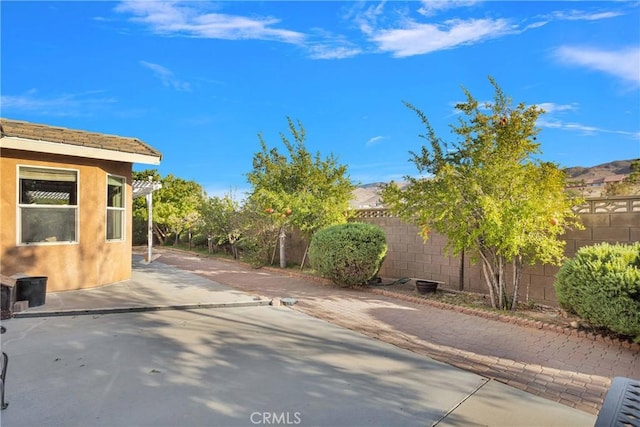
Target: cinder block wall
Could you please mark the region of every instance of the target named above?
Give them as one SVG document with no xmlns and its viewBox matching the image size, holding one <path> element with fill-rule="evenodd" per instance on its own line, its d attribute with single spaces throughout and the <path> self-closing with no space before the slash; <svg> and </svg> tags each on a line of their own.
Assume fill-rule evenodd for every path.
<svg viewBox="0 0 640 427">
<path fill-rule="evenodd" d="M 425 243 L 419 235 L 417 227 L 405 223 L 384 209 L 358 210 L 355 220 L 377 224 L 386 231 L 388 242 L 388 253 L 380 273 L 382 277 L 396 278 L 405 277 L 430 279 L 444 281 L 446 288 L 486 293 L 487 289 L 483 279 L 480 263 L 473 263 L 469 254 L 454 257 L 445 250 L 446 238 L 433 232 Z M 562 238 L 566 242 L 565 255 L 571 258 L 580 247 L 602 242 L 619 243 L 632 243 L 640 240 L 640 196 L 626 197 L 598 198 L 590 199 L 577 209 L 585 229 L 581 230 L 568 230 Z M 526 267 L 521 278 L 519 294 L 522 301 L 526 300 L 527 294 L 531 300 L 550 305 L 558 305 L 553 285 L 559 267 L 545 264 Z"/>
</svg>

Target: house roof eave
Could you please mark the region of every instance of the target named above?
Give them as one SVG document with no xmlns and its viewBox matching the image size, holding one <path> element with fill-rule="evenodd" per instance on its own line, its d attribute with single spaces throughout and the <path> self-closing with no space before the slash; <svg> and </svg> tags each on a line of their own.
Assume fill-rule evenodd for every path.
<svg viewBox="0 0 640 427">
<path fill-rule="evenodd" d="M 161 160 L 161 156 L 157 156 L 92 147 L 39 140 L 35 140 L 10 136 L 2 136 L 0 139 L 0 148 L 14 149 L 19 150 L 52 154 L 56 154 L 106 160 L 110 160 L 133 163 L 138 163 L 155 165 L 159 165 Z"/>
</svg>

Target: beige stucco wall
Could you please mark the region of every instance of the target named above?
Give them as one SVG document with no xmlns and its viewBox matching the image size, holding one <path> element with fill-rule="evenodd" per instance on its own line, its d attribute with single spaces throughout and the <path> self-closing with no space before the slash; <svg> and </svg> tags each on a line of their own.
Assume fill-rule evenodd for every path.
<svg viewBox="0 0 640 427">
<path fill-rule="evenodd" d="M 0 273 L 5 275 L 24 274 L 34 276 L 48 276 L 47 292 L 95 287 L 128 279 L 131 275 L 131 219 L 132 199 L 131 178 L 132 164 L 102 160 L 34 153 L 16 150 L 1 149 L 0 156 Z M 28 165 L 77 169 L 79 173 L 79 242 L 71 244 L 17 246 L 17 165 Z M 127 182 L 126 188 L 125 237 L 123 241 L 106 242 L 106 184 L 107 174 L 123 176 Z"/>
</svg>

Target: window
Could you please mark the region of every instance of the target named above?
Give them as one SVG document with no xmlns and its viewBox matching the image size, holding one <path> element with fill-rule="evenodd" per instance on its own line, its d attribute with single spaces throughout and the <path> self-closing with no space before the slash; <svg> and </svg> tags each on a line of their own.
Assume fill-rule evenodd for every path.
<svg viewBox="0 0 640 427">
<path fill-rule="evenodd" d="M 106 240 L 124 240 L 124 227 L 125 207 L 124 200 L 125 178 L 109 175 L 107 179 L 107 210 L 106 233 Z"/>
<path fill-rule="evenodd" d="M 19 194 L 18 198 L 19 234 L 19 243 L 24 244 L 64 242 L 77 242 L 78 234 L 78 171 L 74 170 L 19 166 Z"/>
</svg>

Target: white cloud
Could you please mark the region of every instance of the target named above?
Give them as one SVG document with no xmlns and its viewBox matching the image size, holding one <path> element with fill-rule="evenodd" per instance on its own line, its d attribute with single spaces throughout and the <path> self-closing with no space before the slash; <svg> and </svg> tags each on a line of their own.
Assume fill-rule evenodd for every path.
<svg viewBox="0 0 640 427">
<path fill-rule="evenodd" d="M 133 15 L 131 21 L 143 24 L 155 33 L 162 35 L 231 40 L 247 40 L 251 39 L 275 41 L 297 45 L 304 49 L 311 59 L 342 59 L 352 57 L 362 53 L 362 49 L 342 36 L 317 29 L 313 30 L 314 35 L 274 27 L 282 21 L 272 17 L 249 17 L 212 12 L 211 8 L 221 7 L 219 3 L 197 2 L 169 2 L 125 1 L 116 7 L 116 11 Z M 175 87 L 176 81 L 165 78 L 165 84 Z M 162 70 L 157 70 L 159 77 L 168 75 Z"/>
<path fill-rule="evenodd" d="M 385 1 L 365 8 L 360 7 L 358 12 L 354 14 L 354 21 L 368 38 L 372 42 L 376 45 L 378 51 L 389 52 L 395 57 L 405 57 L 426 54 L 437 51 L 477 43 L 493 38 L 517 32 L 518 28 L 506 19 L 452 19 L 441 22 L 424 22 L 411 18 L 409 9 L 395 8 L 392 12 L 384 11 Z M 424 17 L 428 18 L 453 8 L 464 8 L 477 4 L 478 0 L 460 0 L 442 1 L 423 0 L 416 12 Z M 395 22 L 384 25 L 395 17 Z"/>
<path fill-rule="evenodd" d="M 543 20 L 541 21 L 537 21 L 530 24 L 529 24 L 523 28 L 523 32 L 528 30 L 540 28 L 549 23 L 549 21 Z"/>
<path fill-rule="evenodd" d="M 596 127 L 592 126 L 589 126 L 577 123 L 573 123 L 569 122 L 571 123 L 566 123 L 562 124 L 562 128 L 568 130 L 575 131 L 579 131 L 586 135 L 593 135 L 602 131 Z"/>
<path fill-rule="evenodd" d="M 580 66 L 609 74 L 629 83 L 636 87 L 640 87 L 640 48 L 635 47 L 631 48 L 615 50 L 608 50 L 589 47 L 567 46 L 560 46 L 555 50 L 554 55 L 559 61 L 572 65 Z"/>
<path fill-rule="evenodd" d="M 557 129 L 574 132 L 579 132 L 585 136 L 591 136 L 601 134 L 613 134 L 625 136 L 636 140 L 640 140 L 640 132 L 635 132 L 619 130 L 606 129 L 573 122 L 563 122 L 563 121 L 551 118 L 540 118 L 537 122 L 538 126 L 545 128 Z"/>
<path fill-rule="evenodd" d="M 190 83 L 182 81 L 174 77 L 173 72 L 166 68 L 158 64 L 152 63 L 145 61 L 139 61 L 141 65 L 153 71 L 153 73 L 157 78 L 161 80 L 162 84 L 167 87 L 171 87 L 177 90 L 182 91 L 191 91 Z"/>
<path fill-rule="evenodd" d="M 68 93 L 49 96 L 40 96 L 36 90 L 32 89 L 21 95 L 1 95 L 0 100 L 3 111 L 3 115 L 25 112 L 33 112 L 44 115 L 55 116 L 85 116 L 90 115 L 95 112 L 103 110 L 117 101 L 114 98 L 99 96 L 104 91 L 92 91 L 73 94 Z"/>
<path fill-rule="evenodd" d="M 440 50 L 449 49 L 471 44 L 480 43 L 486 40 L 536 29 L 555 21 L 580 20 L 592 21 L 613 18 L 625 14 L 619 11 L 586 11 L 578 10 L 558 11 L 546 15 L 532 16 L 529 23 L 516 23 L 507 18 L 480 18 L 456 19 L 440 22 L 436 21 L 433 17 L 456 8 L 469 8 L 481 2 L 474 0 L 422 0 L 414 11 L 423 16 L 423 20 L 410 18 L 409 6 L 397 7 L 391 13 L 382 9 L 394 2 L 381 2 L 373 6 L 359 6 L 356 13 L 352 13 L 354 21 L 360 29 L 377 47 L 379 51 L 389 52 L 396 57 L 403 57 L 426 54 Z M 385 26 L 383 23 L 390 21 L 394 16 L 396 21 Z"/>
<path fill-rule="evenodd" d="M 578 109 L 578 105 L 574 103 L 572 104 L 558 104 L 546 102 L 548 103 L 544 103 L 536 104 L 539 108 L 543 109 L 547 114 L 552 114 L 557 112 L 566 111 L 575 111 Z"/>
<path fill-rule="evenodd" d="M 559 11 L 552 14 L 553 18 L 560 20 L 589 20 L 593 21 L 596 20 L 607 19 L 623 15 L 622 13 L 609 11 L 605 12 L 587 12 L 576 10 L 572 10 L 570 11 Z"/>
<path fill-rule="evenodd" d="M 591 136 L 601 134 L 613 134 L 625 136 L 634 139 L 640 140 L 640 132 L 634 132 L 630 131 L 606 129 L 571 121 L 562 121 L 559 117 L 566 113 L 579 111 L 579 106 L 577 103 L 565 104 L 559 104 L 547 102 L 535 104 L 544 110 L 546 114 L 538 118 L 536 125 L 543 128 L 555 129 L 573 132 L 578 132 L 582 135 L 587 136 Z"/>
<path fill-rule="evenodd" d="M 383 16 L 384 13 L 385 1 L 381 1 L 374 6 L 369 6 L 362 10 L 364 3 L 356 3 L 354 9 L 345 17 L 348 19 L 353 16 L 354 21 L 361 31 L 365 34 L 372 34 L 378 25 L 377 21 L 379 17 Z"/>
<path fill-rule="evenodd" d="M 309 54 L 312 59 L 342 59 L 352 57 L 362 53 L 361 49 L 342 35 L 338 35 L 319 29 L 313 29 L 313 36 L 309 36 L 314 40 L 308 42 L 306 48 Z"/>
<path fill-rule="evenodd" d="M 390 52 L 396 57 L 404 57 L 423 54 L 445 49 L 449 49 L 457 46 L 477 43 L 489 39 L 512 33 L 513 29 L 505 19 L 479 19 L 461 20 L 457 19 L 446 21 L 440 25 L 411 22 L 402 29 L 382 30 L 370 38 L 377 43 L 380 50 Z"/>
<path fill-rule="evenodd" d="M 450 0 L 446 1 L 440 0 L 422 0 L 421 2 L 422 6 L 418 10 L 419 13 L 425 16 L 432 16 L 440 12 L 450 9 L 462 7 L 468 7 L 479 2 L 476 0 Z"/>
<path fill-rule="evenodd" d="M 372 3 L 358 2 L 345 14 L 344 19 L 351 19 L 373 45 L 376 52 L 389 52 L 393 57 L 408 57 L 482 42 L 490 39 L 518 33 L 543 26 L 553 21 L 568 20 L 595 20 L 611 18 L 623 14 L 615 11 L 587 12 L 576 10 L 554 12 L 545 16 L 532 17 L 533 22 L 527 25 L 514 23 L 506 18 L 455 19 L 441 22 L 424 22 L 409 17 L 426 19 L 454 8 L 467 8 L 481 2 L 477 0 L 423 0 L 419 3 L 409 2 L 400 6 L 391 2 L 383 1 Z M 142 24 L 154 33 L 162 35 L 232 40 L 267 40 L 293 44 L 300 47 L 313 59 L 343 59 L 359 55 L 366 51 L 371 51 L 370 47 L 359 46 L 342 36 L 312 29 L 310 33 L 291 30 L 282 27 L 282 20 L 271 16 L 244 16 L 221 13 L 224 2 L 133 1 L 127 0 L 119 4 L 114 10 L 131 16 L 130 20 Z"/>
<path fill-rule="evenodd" d="M 369 139 L 366 144 L 367 146 L 371 146 L 376 144 L 380 142 L 382 140 L 388 138 L 384 136 L 376 136 Z"/>
<path fill-rule="evenodd" d="M 592 21 L 612 18 L 623 15 L 623 13 L 610 11 L 602 12 L 588 12 L 577 10 L 571 10 L 569 11 L 557 11 L 547 15 L 537 16 L 532 16 L 533 22 L 523 27 L 521 31 L 525 31 L 538 28 L 556 21 Z"/>
<path fill-rule="evenodd" d="M 560 121 L 555 119 L 543 117 L 541 117 L 537 119 L 536 125 L 544 128 L 559 129 L 563 127 L 563 123 Z"/>
<path fill-rule="evenodd" d="M 181 35 L 191 37 L 234 40 L 249 39 L 272 40 L 288 43 L 298 44 L 304 41 L 305 35 L 299 32 L 275 28 L 273 26 L 281 21 L 270 17 L 251 18 L 240 16 L 210 12 L 205 8 L 213 6 L 208 2 L 181 2 L 133 1 L 125 1 L 116 7 L 116 11 L 135 15 L 131 20 L 147 25 L 154 32 L 166 35 Z"/>
<path fill-rule="evenodd" d="M 308 49 L 309 55 L 312 59 L 342 59 L 352 57 L 358 55 L 362 53 L 361 49 L 356 47 L 336 46 L 321 44 L 311 45 Z"/>
</svg>

